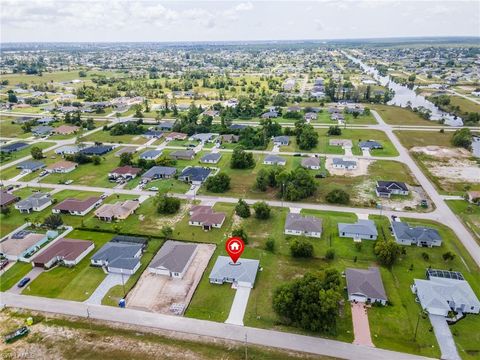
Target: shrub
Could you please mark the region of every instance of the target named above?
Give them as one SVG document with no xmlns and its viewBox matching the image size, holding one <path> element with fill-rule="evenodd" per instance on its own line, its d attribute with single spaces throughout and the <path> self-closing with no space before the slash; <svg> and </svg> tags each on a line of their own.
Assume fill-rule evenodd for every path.
<svg viewBox="0 0 480 360">
<path fill-rule="evenodd" d="M 334 189 L 327 194 L 326 197 L 327 202 L 337 204 L 348 204 L 350 200 L 350 196 L 348 193 L 341 189 Z"/>
<path fill-rule="evenodd" d="M 255 217 L 258 219 L 265 220 L 269 218 L 270 216 L 271 209 L 267 203 L 265 202 L 258 202 L 254 204 L 253 207 L 255 211 Z"/>
<path fill-rule="evenodd" d="M 430 260 L 429 259 L 429 254 L 425 252 L 421 252 L 423 253 L 421 254 L 423 259 L 426 261 Z"/>
<path fill-rule="evenodd" d="M 239 199 L 239 200 L 235 208 L 235 211 L 237 215 L 243 218 L 247 218 L 250 217 L 251 214 L 250 207 L 243 199 Z"/>
<path fill-rule="evenodd" d="M 230 187 L 230 178 L 227 174 L 223 173 L 220 173 L 214 176 L 208 177 L 205 183 L 206 189 L 211 192 L 218 193 L 222 193 L 227 191 Z"/>
<path fill-rule="evenodd" d="M 157 208 L 157 212 L 161 214 L 172 214 L 176 213 L 180 209 L 180 205 L 181 205 L 180 199 L 174 197 L 170 197 L 166 195 L 162 195 L 158 197 Z"/>
<path fill-rule="evenodd" d="M 266 250 L 272 252 L 272 254 L 275 250 L 275 240 L 272 238 L 268 238 L 265 244 L 265 246 Z"/>
<path fill-rule="evenodd" d="M 308 241 L 304 239 L 296 239 L 291 243 L 290 247 L 291 255 L 294 257 L 309 258 L 313 257 L 314 251 L 313 245 Z"/>
<path fill-rule="evenodd" d="M 232 237 L 238 237 L 242 239 L 245 244 L 248 244 L 248 236 L 244 230 L 243 228 L 237 228 L 232 231 Z"/>
<path fill-rule="evenodd" d="M 335 257 L 335 250 L 332 248 L 331 248 L 326 251 L 325 259 L 326 258 L 328 260 L 333 260 Z"/>
</svg>

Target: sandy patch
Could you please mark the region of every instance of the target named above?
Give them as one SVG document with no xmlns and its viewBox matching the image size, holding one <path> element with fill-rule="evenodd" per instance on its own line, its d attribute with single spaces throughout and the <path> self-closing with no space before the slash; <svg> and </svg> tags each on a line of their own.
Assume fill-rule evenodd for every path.
<svg viewBox="0 0 480 360">
<path fill-rule="evenodd" d="M 437 177 L 448 181 L 449 182 L 465 182 L 478 183 L 480 178 L 480 166 L 473 161 L 465 159 L 460 159 L 451 159 L 446 162 L 440 162 L 442 163 L 432 161 L 426 162 L 426 164 L 433 175 Z"/>
<path fill-rule="evenodd" d="M 351 177 L 366 175 L 368 174 L 368 166 L 375 160 L 364 159 L 352 158 L 357 161 L 357 168 L 350 170 L 342 169 L 338 169 L 333 167 L 333 157 L 327 157 L 325 166 L 331 175 L 344 176 L 353 176 Z"/>
<path fill-rule="evenodd" d="M 154 312 L 168 314 L 172 315 L 171 306 L 177 304 L 182 313 L 186 309 L 215 249 L 215 245 L 211 244 L 198 244 L 198 249 L 183 279 L 175 279 L 165 276 L 150 273 L 148 270 L 144 272 L 135 286 L 126 297 L 127 307 Z"/>
<path fill-rule="evenodd" d="M 467 158 L 473 156 L 468 150 L 461 148 L 453 148 L 437 146 L 427 146 L 425 147 L 414 147 L 409 150 L 412 152 L 416 152 L 425 154 L 433 157 L 440 158 Z"/>
</svg>

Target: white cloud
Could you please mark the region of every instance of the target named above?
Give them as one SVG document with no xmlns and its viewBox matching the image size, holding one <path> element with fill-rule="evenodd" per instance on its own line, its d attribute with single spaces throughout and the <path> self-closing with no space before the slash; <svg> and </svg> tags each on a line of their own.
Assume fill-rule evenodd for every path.
<svg viewBox="0 0 480 360">
<path fill-rule="evenodd" d="M 248 2 L 246 3 L 242 3 L 238 4 L 235 8 L 236 11 L 249 11 L 253 9 L 253 5 L 252 2 Z"/>
</svg>

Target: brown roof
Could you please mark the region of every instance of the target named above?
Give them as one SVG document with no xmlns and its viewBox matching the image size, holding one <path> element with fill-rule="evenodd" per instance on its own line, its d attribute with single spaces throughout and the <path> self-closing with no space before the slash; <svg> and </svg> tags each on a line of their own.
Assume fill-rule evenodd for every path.
<svg viewBox="0 0 480 360">
<path fill-rule="evenodd" d="M 176 132 L 171 132 L 165 137 L 176 139 L 185 139 L 187 138 L 187 134 Z"/>
<path fill-rule="evenodd" d="M 100 217 L 107 218 L 111 218 L 124 219 L 139 207 L 139 202 L 132 200 L 127 200 L 123 202 L 117 202 L 114 204 L 106 204 L 102 205 L 99 209 L 95 211 L 95 216 Z"/>
<path fill-rule="evenodd" d="M 62 260 L 73 261 L 86 251 L 94 242 L 82 240 L 63 238 L 58 240 L 39 254 L 33 258 L 32 262 L 39 263 L 46 263 L 57 257 L 61 258 Z"/>
<path fill-rule="evenodd" d="M 225 213 L 221 212 L 214 212 L 213 208 L 209 206 L 193 206 L 190 210 L 191 218 L 190 216 L 190 221 L 195 222 L 199 222 L 205 225 L 210 225 L 223 223 L 225 217 Z"/>
<path fill-rule="evenodd" d="M 65 135 L 74 133 L 78 131 L 79 130 L 79 126 L 62 125 L 55 129 L 54 130 L 55 133 Z"/>
<path fill-rule="evenodd" d="M 10 204 L 18 200 L 18 197 L 5 191 L 1 191 L 0 194 L 0 206 L 5 206 Z"/>
<path fill-rule="evenodd" d="M 64 160 L 57 162 L 46 167 L 50 170 L 59 169 L 69 169 L 73 167 L 77 166 L 77 163 L 69 161 Z"/>
<path fill-rule="evenodd" d="M 111 171 L 111 173 L 120 174 L 122 175 L 127 174 L 131 174 L 135 175 L 139 173 L 141 170 L 141 168 L 134 167 L 127 165 L 125 166 L 119 167 Z"/>
<path fill-rule="evenodd" d="M 345 271 L 348 295 L 361 294 L 369 298 L 377 299 L 388 300 L 385 291 L 381 277 L 380 272 L 378 267 L 371 267 L 368 269 L 363 269 L 347 268 Z"/>
<path fill-rule="evenodd" d="M 98 197 L 90 197 L 84 200 L 74 199 L 67 199 L 58 204 L 54 207 L 55 210 L 66 211 L 75 211 L 82 212 L 86 210 L 92 206 L 101 199 Z"/>
</svg>

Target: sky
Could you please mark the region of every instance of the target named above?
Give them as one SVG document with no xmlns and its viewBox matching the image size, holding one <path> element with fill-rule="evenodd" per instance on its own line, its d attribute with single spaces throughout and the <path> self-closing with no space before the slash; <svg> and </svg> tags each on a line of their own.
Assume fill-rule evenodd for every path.
<svg viewBox="0 0 480 360">
<path fill-rule="evenodd" d="M 185 1 L 119 0 L 0 0 L 0 41 L 7 42 L 128 42 L 222 41 L 261 40 L 338 39 L 426 36 L 480 36 L 480 1 L 443 0 L 437 1 L 386 0 L 378 1 L 365 0 L 345 1 Z"/>
</svg>

